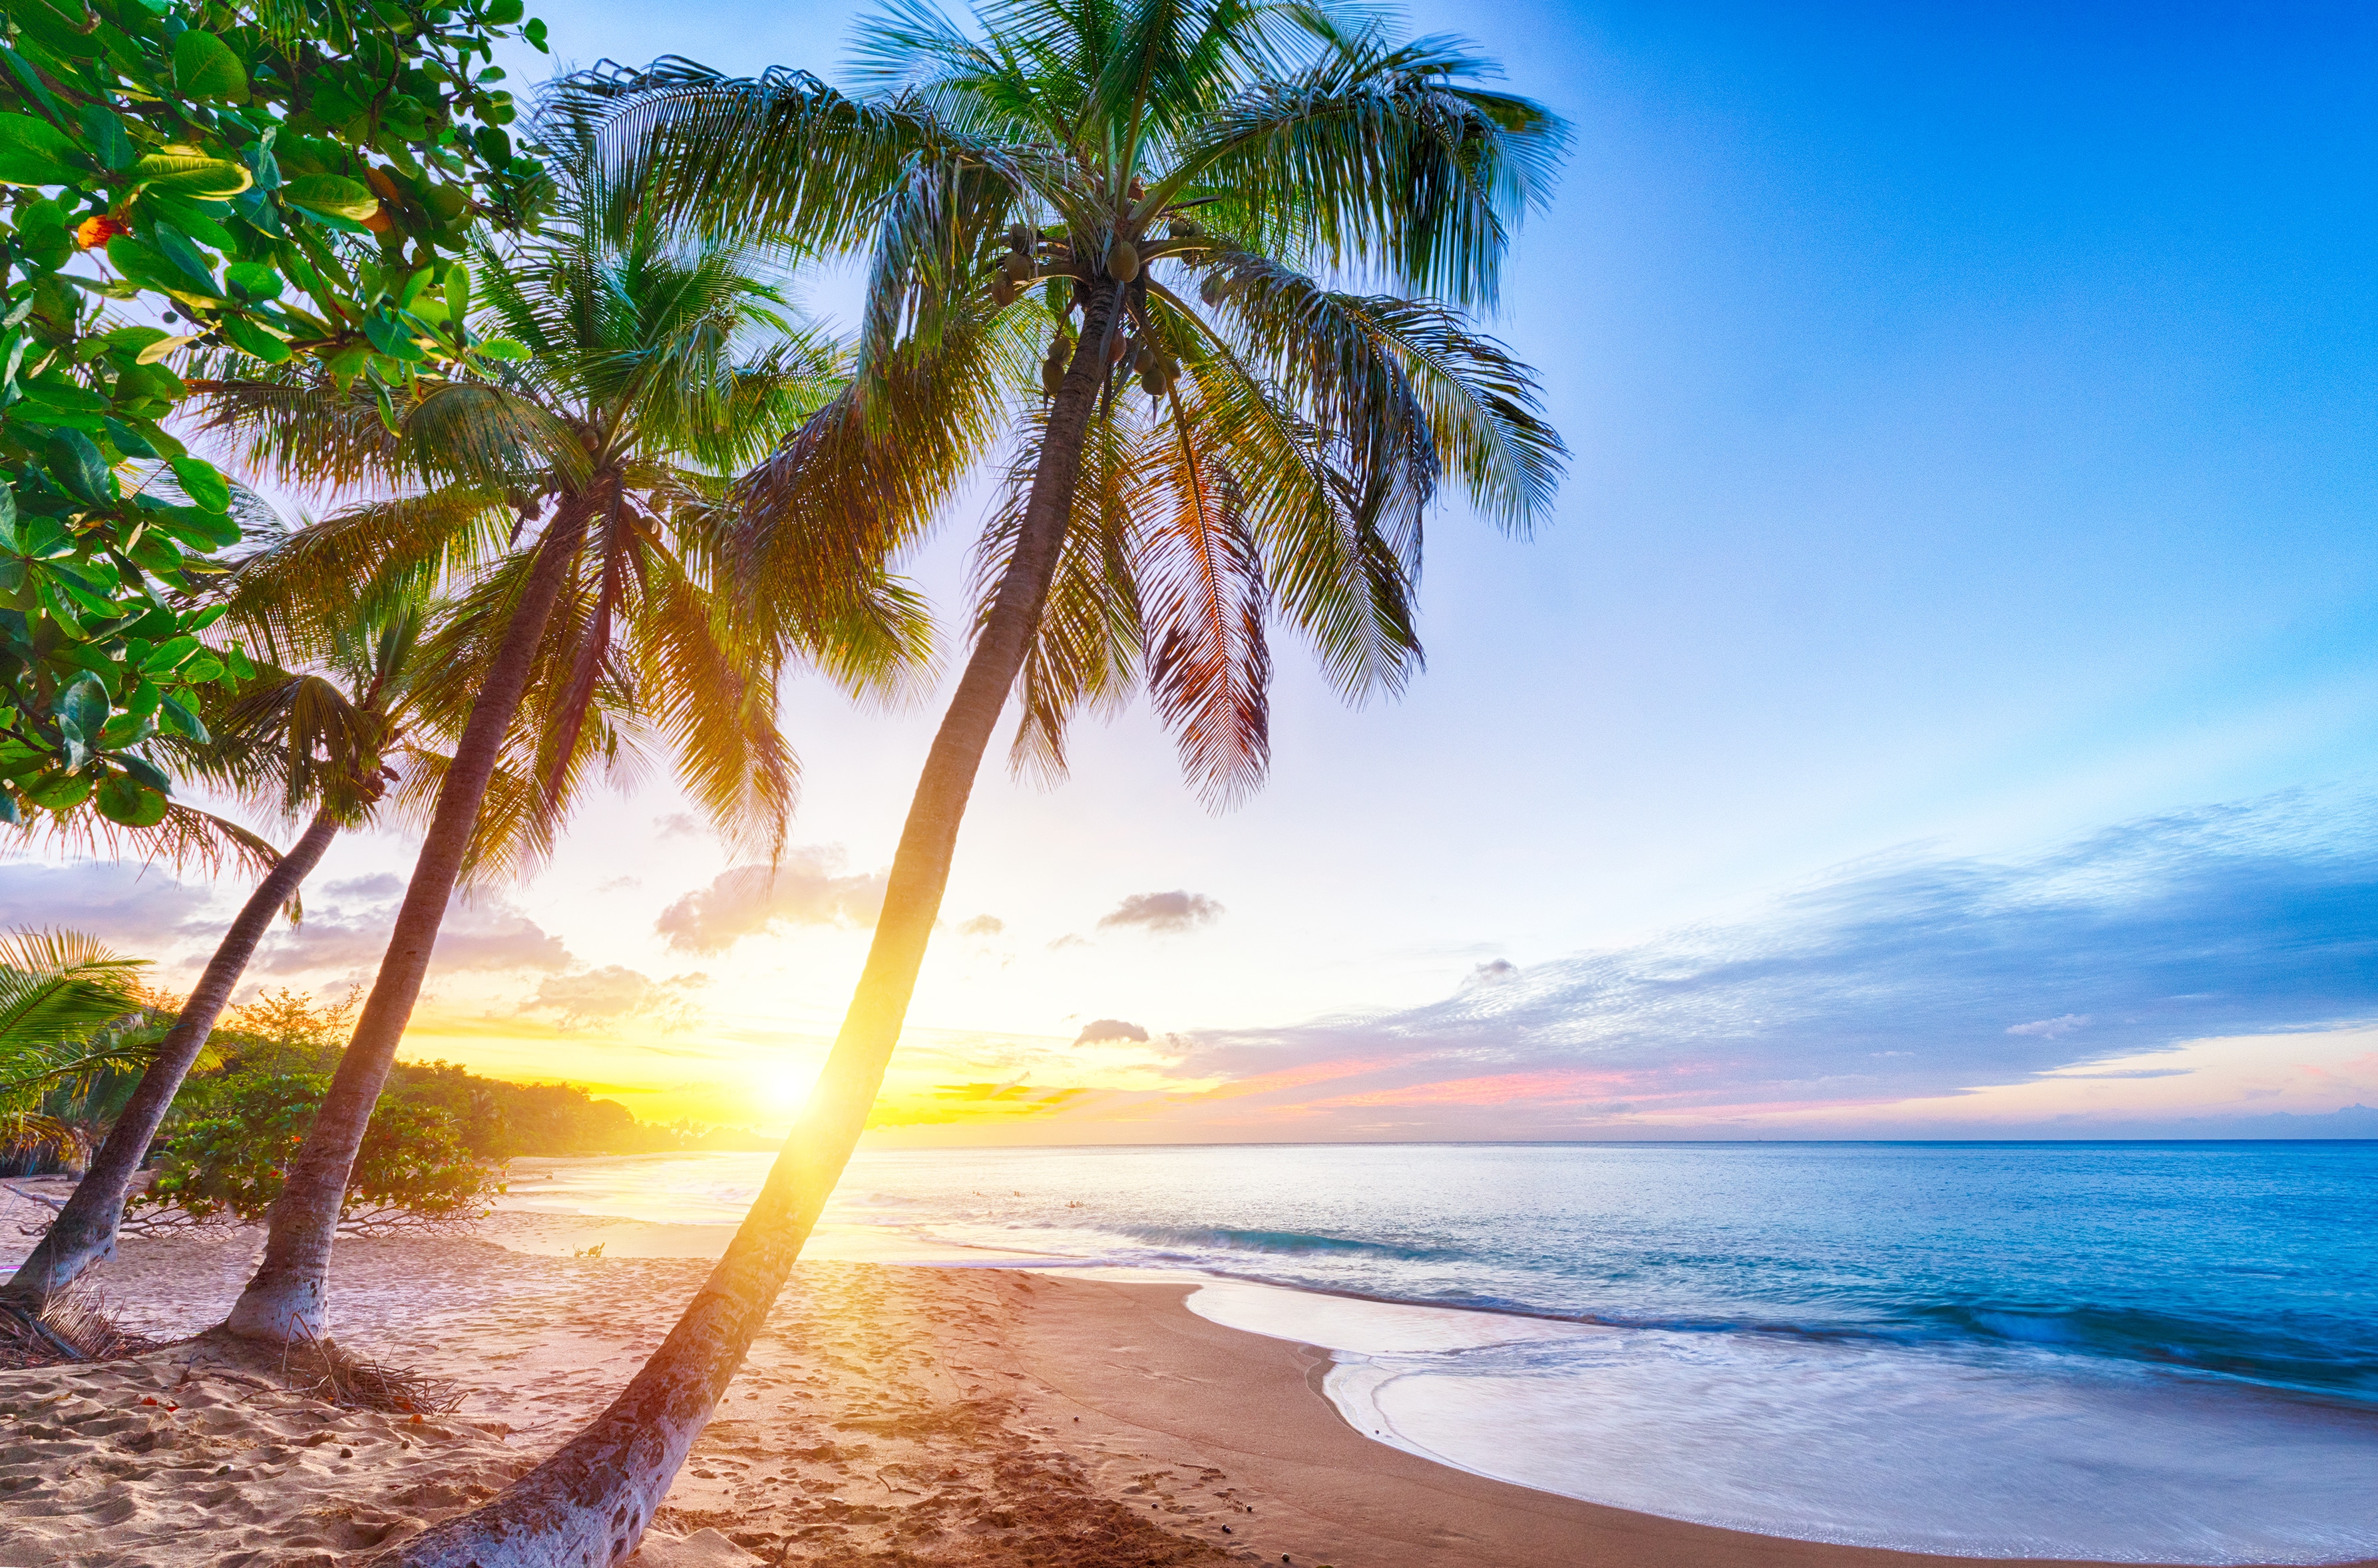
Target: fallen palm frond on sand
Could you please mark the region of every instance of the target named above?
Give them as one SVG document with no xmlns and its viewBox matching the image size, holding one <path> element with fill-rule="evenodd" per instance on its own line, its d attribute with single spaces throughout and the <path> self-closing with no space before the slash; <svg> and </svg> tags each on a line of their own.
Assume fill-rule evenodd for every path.
<svg viewBox="0 0 2378 1568">
<path fill-rule="evenodd" d="M 69 1362 L 101 1360 L 138 1354 L 157 1347 L 155 1342 L 120 1329 L 109 1317 L 99 1291 L 79 1286 L 54 1294 L 38 1313 L 21 1305 L 0 1301 L 0 1369 L 19 1369 Z"/>
</svg>

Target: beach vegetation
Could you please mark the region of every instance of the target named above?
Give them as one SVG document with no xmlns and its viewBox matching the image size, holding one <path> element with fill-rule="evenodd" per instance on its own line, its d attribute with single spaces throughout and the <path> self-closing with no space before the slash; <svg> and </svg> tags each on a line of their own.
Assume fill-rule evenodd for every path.
<svg viewBox="0 0 2378 1568">
<path fill-rule="evenodd" d="M 90 805 L 113 822 L 145 827 L 162 815 L 174 783 L 152 739 L 202 736 L 206 688 L 240 673 L 198 637 L 222 612 L 199 592 L 240 532 L 225 476 L 174 432 L 189 388 L 171 362 L 198 345 L 266 364 L 306 364 L 393 397 L 430 364 L 464 377 L 490 351 L 438 309 L 453 262 L 477 227 L 533 222 L 546 186 L 539 162 L 511 139 L 519 106 L 472 63 L 515 36 L 543 48 L 543 25 L 523 20 L 518 0 L 366 7 L 353 0 L 37 0 L 6 7 L 0 46 L 0 822 Z"/>
</svg>

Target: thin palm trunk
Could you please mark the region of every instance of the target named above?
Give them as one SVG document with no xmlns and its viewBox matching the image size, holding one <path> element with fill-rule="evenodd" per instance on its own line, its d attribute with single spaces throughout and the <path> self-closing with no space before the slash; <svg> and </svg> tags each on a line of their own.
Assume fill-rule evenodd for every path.
<svg viewBox="0 0 2378 1568">
<path fill-rule="evenodd" d="M 823 1073 L 731 1246 L 661 1347 L 611 1406 L 548 1459 L 486 1507 L 435 1526 L 386 1559 L 382 1568 L 514 1568 L 620 1563 L 631 1553 L 770 1311 L 861 1133 L 900 1033 L 945 889 L 958 829 L 985 751 L 1037 632 L 1071 513 L 1088 425 L 1109 365 L 1108 340 L 1117 291 L 1109 283 L 1094 293 L 1080 341 L 1051 411 L 1016 547 L 927 760 L 889 876 L 884 903 L 851 1006 Z"/>
<path fill-rule="evenodd" d="M 265 1257 L 223 1325 L 234 1333 L 277 1343 L 329 1338 L 328 1264 L 353 1165 L 418 996 L 447 906 L 457 885 L 485 796 L 585 523 L 586 499 L 582 493 L 562 501 L 542 544 L 442 782 L 420 854 L 372 992 L 279 1198 L 270 1208 Z"/>
<path fill-rule="evenodd" d="M 327 812 L 318 813 L 305 832 L 256 889 L 232 924 L 120 1115 L 62 1211 L 0 1295 L 36 1306 L 112 1252 L 131 1184 L 175 1096 L 277 912 L 290 902 L 339 832 L 339 824 Z"/>
</svg>

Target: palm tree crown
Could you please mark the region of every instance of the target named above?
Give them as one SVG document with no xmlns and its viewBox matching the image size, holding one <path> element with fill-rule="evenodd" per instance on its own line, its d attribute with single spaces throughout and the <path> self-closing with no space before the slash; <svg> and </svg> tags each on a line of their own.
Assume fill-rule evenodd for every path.
<svg viewBox="0 0 2378 1568">
<path fill-rule="evenodd" d="M 1483 85 L 1491 68 L 1454 39 L 1394 42 L 1318 8 L 1209 0 L 1015 0 L 982 8 L 967 31 L 920 0 L 902 0 L 861 25 L 859 100 L 791 72 L 732 80 L 682 61 L 579 78 L 565 102 L 582 114 L 607 104 L 626 151 L 614 177 L 649 186 L 652 202 L 714 227 L 759 224 L 820 247 L 866 242 L 871 261 L 859 380 L 742 485 L 741 547 L 755 584 L 775 581 L 775 554 L 801 545 L 808 518 L 857 514 L 888 545 L 923 527 L 970 466 L 1005 443 L 1011 468 L 981 550 L 986 602 L 1006 566 L 1037 469 L 1047 414 L 1098 290 L 1120 295 L 1094 326 L 1105 367 L 1046 607 L 1021 676 L 1017 764 L 1061 774 L 1068 719 L 1147 688 L 1203 793 L 1226 802 L 1260 781 L 1267 760 L 1268 625 L 1283 617 L 1310 640 L 1331 681 L 1349 698 L 1399 688 L 1422 659 L 1411 612 L 1425 516 L 1448 477 L 1496 524 L 1522 533 L 1547 513 L 1563 458 L 1529 371 L 1462 314 L 1494 300 L 1510 226 L 1547 197 L 1566 129 L 1538 105 Z M 906 461 L 905 483 L 884 485 L 883 469 Z"/>
</svg>

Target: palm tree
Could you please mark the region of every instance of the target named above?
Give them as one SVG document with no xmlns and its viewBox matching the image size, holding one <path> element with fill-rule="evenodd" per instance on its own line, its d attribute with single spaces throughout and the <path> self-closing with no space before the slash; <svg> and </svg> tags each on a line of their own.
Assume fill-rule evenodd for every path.
<svg viewBox="0 0 2378 1568">
<path fill-rule="evenodd" d="M 264 1260 L 226 1322 L 234 1332 L 275 1341 L 328 1336 L 326 1266 L 352 1165 L 421 987 L 439 926 L 484 817 L 524 824 L 532 849 L 546 845 L 574 780 L 631 754 L 639 735 L 673 751 L 680 778 L 725 834 L 776 852 L 793 798 L 797 765 L 775 727 L 777 685 L 786 658 L 803 653 L 847 685 L 867 688 L 923 653 L 925 617 L 874 558 L 820 544 L 819 568 L 801 603 L 783 606 L 767 644 L 738 637 L 713 605 L 713 521 L 727 473 L 751 462 L 832 392 L 837 367 L 831 353 L 790 321 L 763 255 L 744 243 L 677 244 L 618 208 L 562 146 L 560 221 L 519 254 L 477 253 L 484 308 L 473 316 L 472 270 L 457 265 L 411 307 L 424 335 L 467 318 L 518 356 L 481 380 L 421 377 L 402 392 L 362 380 L 344 386 L 311 371 L 193 381 L 206 425 L 233 440 L 249 471 L 317 490 L 378 492 L 312 526 L 249 569 L 259 592 L 301 606 L 323 582 L 366 603 L 411 582 L 454 582 L 455 617 L 440 646 L 473 678 L 446 682 L 428 716 L 459 732 L 383 963 L 330 1088 L 271 1214 Z M 523 733 L 522 788 L 501 788 L 497 767 Z M 634 735 L 588 719 L 609 700 L 634 712 Z"/>
<path fill-rule="evenodd" d="M 617 1562 L 630 1552 L 749 1347 L 857 1141 L 896 1041 L 940 904 L 964 807 L 1010 691 L 1020 697 L 1019 766 L 1062 771 L 1067 721 L 1144 683 L 1207 797 L 1225 802 L 1260 780 L 1267 762 L 1267 622 L 1277 615 L 1303 633 L 1347 697 L 1396 688 L 1420 665 L 1411 606 L 1424 516 L 1449 475 L 1491 520 L 1522 532 L 1549 509 L 1562 449 L 1539 414 L 1533 376 L 1461 314 L 1492 299 L 1511 225 L 1544 196 L 1566 132 L 1543 109 L 1479 85 L 1488 67 L 1456 42 L 1343 30 L 1320 10 L 1223 0 L 999 0 L 969 35 L 918 0 L 904 0 L 860 32 L 873 98 L 855 101 L 794 74 L 734 81 L 681 62 L 580 80 L 576 102 L 611 104 L 625 144 L 615 175 L 701 226 L 773 229 L 824 245 L 871 235 L 870 296 L 857 382 L 743 484 L 739 576 L 766 596 L 781 549 L 819 516 L 883 540 L 914 533 L 1000 435 L 1011 444 L 1007 495 L 982 543 L 983 595 L 971 654 L 924 766 L 853 1003 L 816 1088 L 733 1244 L 655 1357 L 599 1418 L 498 1500 L 407 1542 L 395 1564 Z M 1331 286 L 1368 277 L 1385 292 Z"/>
<path fill-rule="evenodd" d="M 137 973 L 149 961 L 121 957 L 90 937 L 71 930 L 25 930 L 0 936 L 0 1149 L 80 1147 L 79 1131 L 43 1112 L 41 1098 L 49 1090 L 143 1059 L 143 1051 L 138 1044 L 91 1038 L 105 1026 L 143 1007 Z"/>
<path fill-rule="evenodd" d="M 231 594 L 228 626 L 243 631 L 266 653 L 256 674 L 208 714 L 209 742 L 176 747 L 177 772 L 246 796 L 252 804 L 306 826 L 286 855 L 277 856 L 243 905 L 168 1030 L 146 1059 L 142 1077 L 65 1207 L 0 1295 L 37 1305 L 111 1251 L 133 1180 L 173 1102 L 277 912 L 297 916 L 301 887 L 338 833 L 372 820 L 390 782 L 436 772 L 445 759 L 421 746 L 411 711 L 426 673 L 421 640 L 433 609 L 417 592 L 352 606 L 306 629 L 311 649 L 298 645 L 282 606 L 248 592 Z"/>
</svg>

